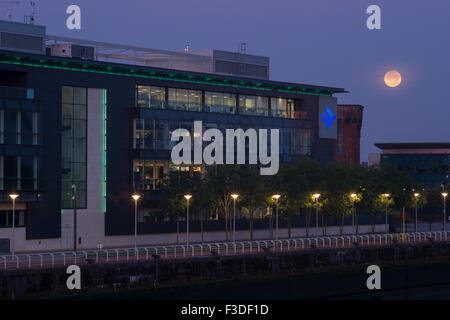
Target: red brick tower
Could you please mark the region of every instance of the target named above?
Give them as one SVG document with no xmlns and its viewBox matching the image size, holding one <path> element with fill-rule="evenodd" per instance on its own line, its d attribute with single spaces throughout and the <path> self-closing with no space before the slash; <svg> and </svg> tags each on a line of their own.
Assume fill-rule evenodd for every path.
<svg viewBox="0 0 450 320">
<path fill-rule="evenodd" d="M 347 163 L 360 164 L 360 142 L 363 113 L 363 106 L 359 105 L 337 105 L 338 117 L 338 137 L 337 139 L 335 157 L 336 161 L 346 162 Z"/>
</svg>

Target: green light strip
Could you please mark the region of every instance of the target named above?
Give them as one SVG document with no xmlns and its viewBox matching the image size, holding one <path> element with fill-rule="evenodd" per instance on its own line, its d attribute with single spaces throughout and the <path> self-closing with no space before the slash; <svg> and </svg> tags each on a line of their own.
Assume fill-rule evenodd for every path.
<svg viewBox="0 0 450 320">
<path fill-rule="evenodd" d="M 207 82 L 203 81 L 182 79 L 169 77 L 156 76 L 152 76 L 140 74 L 109 71 L 97 70 L 92 70 L 84 68 L 69 67 L 48 65 L 46 64 L 40 64 L 25 62 L 21 62 L 5 60 L 0 60 L 0 63 L 18 65 L 34 67 L 54 69 L 70 71 L 88 72 L 102 74 L 122 76 L 133 77 L 145 78 L 149 79 L 170 81 L 200 84 L 229 87 L 245 88 L 248 89 L 264 91 L 272 91 L 272 89 L 249 86 L 222 83 L 214 82 Z"/>
<path fill-rule="evenodd" d="M 188 79 L 177 78 L 175 73 L 164 73 L 169 75 L 167 76 L 162 76 L 154 75 L 158 71 L 146 71 L 151 75 L 144 74 L 141 72 L 146 72 L 133 69 L 127 69 L 123 72 L 113 71 L 113 67 L 94 66 L 96 65 L 86 63 L 80 64 L 83 67 L 74 67 L 68 66 L 68 61 L 62 61 L 60 65 L 53 65 L 46 63 L 49 59 L 34 59 L 38 61 L 37 63 L 22 61 L 22 59 L 28 57 L 14 56 L 15 59 L 8 60 L 4 58 L 0 60 L 0 63 L 43 68 L 62 70 L 70 71 L 87 72 L 101 74 L 120 76 L 143 78 L 157 80 L 198 84 L 227 87 L 231 87 L 240 88 L 263 91 L 271 91 L 276 90 L 279 92 L 304 95 L 327 96 L 331 96 L 334 92 L 329 90 L 330 93 L 321 93 L 326 90 L 306 88 L 301 91 L 278 89 L 276 85 L 267 84 L 272 88 L 261 87 L 262 83 L 258 82 L 255 86 L 244 85 L 245 82 L 237 80 L 238 84 L 234 83 L 227 83 L 231 81 L 235 80 L 221 79 L 222 82 L 213 81 L 213 78 L 206 77 L 206 81 L 194 80 L 192 75 L 187 75 Z M 103 68 L 103 70 L 96 70 L 95 67 Z M 53 60 L 54 62 L 58 62 L 58 60 Z M 313 90 L 318 92 L 310 92 Z"/>
<path fill-rule="evenodd" d="M 103 213 L 106 213 L 106 167 L 107 137 L 107 91 L 106 89 L 102 89 L 102 162 L 103 166 L 102 175 L 102 207 Z"/>
<path fill-rule="evenodd" d="M 307 95 L 324 96 L 332 96 L 332 92 L 331 94 L 317 93 L 306 92 L 300 91 L 288 90 L 278 89 L 278 92 L 291 93 Z"/>
</svg>

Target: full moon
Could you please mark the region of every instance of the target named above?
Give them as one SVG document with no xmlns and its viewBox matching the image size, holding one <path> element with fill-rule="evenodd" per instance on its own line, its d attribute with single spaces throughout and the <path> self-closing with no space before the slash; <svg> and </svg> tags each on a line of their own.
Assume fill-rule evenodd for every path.
<svg viewBox="0 0 450 320">
<path fill-rule="evenodd" d="M 384 77 L 384 81 L 386 85 L 393 88 L 399 86 L 402 81 L 402 77 L 401 77 L 400 73 L 394 70 L 390 70 L 392 71 L 387 72 Z"/>
</svg>

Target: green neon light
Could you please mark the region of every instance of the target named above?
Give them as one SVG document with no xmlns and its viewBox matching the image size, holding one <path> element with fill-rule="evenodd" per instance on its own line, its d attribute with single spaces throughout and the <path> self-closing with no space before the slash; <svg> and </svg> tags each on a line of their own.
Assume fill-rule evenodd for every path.
<svg viewBox="0 0 450 320">
<path fill-rule="evenodd" d="M 106 66 L 91 64 L 85 62 L 81 63 L 46 59 L 17 56 L 13 56 L 4 54 L 0 61 L 0 63 L 34 67 L 60 70 L 84 72 L 110 75 L 140 78 L 197 84 L 240 88 L 263 91 L 275 91 L 296 94 L 307 95 L 330 96 L 335 92 L 333 90 L 323 91 L 317 89 L 301 88 L 302 91 L 290 90 L 293 86 L 285 87 L 280 85 L 270 84 L 264 84 L 260 82 L 255 83 L 242 81 L 207 77 L 201 77 L 200 81 L 197 76 L 190 75 L 186 75 L 184 79 L 180 74 L 164 72 L 157 72 L 150 70 L 137 70 L 134 68 L 118 67 Z M 289 89 L 280 89 L 280 87 Z"/>
<path fill-rule="evenodd" d="M 107 143 L 106 144 L 107 135 L 107 91 L 106 89 L 102 89 L 102 162 L 103 166 L 102 175 L 102 207 L 103 213 L 106 213 L 106 161 Z"/>
<path fill-rule="evenodd" d="M 53 69 L 71 71 L 87 72 L 94 73 L 110 75 L 145 78 L 157 80 L 161 80 L 190 83 L 210 85 L 216 86 L 233 87 L 243 88 L 255 90 L 268 91 L 272 91 L 272 89 L 266 88 L 262 88 L 254 86 L 250 86 L 235 84 L 229 84 L 212 81 L 208 81 L 212 78 L 206 78 L 207 81 L 194 80 L 178 78 L 174 77 L 174 73 L 173 75 L 168 77 L 162 76 L 155 76 L 143 74 L 133 73 L 126 70 L 128 72 L 108 71 L 108 68 L 113 69 L 109 67 L 104 70 L 92 69 L 81 67 L 75 67 L 44 64 L 46 63 L 19 62 L 10 60 L 6 60 L 2 59 L 0 63 L 27 66 L 33 67 Z M 62 65 L 69 65 L 65 60 Z M 150 74 L 155 74 L 155 72 L 151 70 Z M 91 66 L 92 67 L 98 67 L 96 66 Z"/>
<path fill-rule="evenodd" d="M 301 91 L 288 90 L 278 89 L 278 92 L 291 93 L 306 95 L 323 96 L 331 96 L 332 94 L 332 92 L 327 94 L 328 93 L 315 93 L 304 91 L 299 92 Z M 319 92 L 320 92 L 320 90 L 316 90 Z"/>
</svg>

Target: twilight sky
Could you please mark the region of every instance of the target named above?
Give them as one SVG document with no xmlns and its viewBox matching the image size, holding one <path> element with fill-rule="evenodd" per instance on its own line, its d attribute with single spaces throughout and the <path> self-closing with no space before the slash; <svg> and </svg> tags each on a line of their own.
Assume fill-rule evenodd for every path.
<svg viewBox="0 0 450 320">
<path fill-rule="evenodd" d="M 271 80 L 277 80 L 343 87 L 351 93 L 338 95 L 338 103 L 349 104 L 360 104 L 365 107 L 361 146 L 361 161 L 367 161 L 367 153 L 380 151 L 372 144 L 376 142 L 450 142 L 450 104 L 448 96 L 450 89 L 450 0 L 271 0 L 162 0 L 158 1 L 146 0 L 35 0 L 37 4 L 37 24 L 46 25 L 48 34 L 171 50 L 182 50 L 187 42 L 193 50 L 212 48 L 236 51 L 239 42 L 247 42 L 247 53 L 269 56 L 271 60 Z M 82 12 L 82 29 L 73 31 L 66 29 L 66 7 L 72 4 L 80 5 Z M 382 30 L 367 30 L 366 25 L 366 7 L 374 3 L 381 7 Z M 397 88 L 388 88 L 383 82 L 384 73 L 392 69 L 398 70 L 403 76 L 403 83 Z M 21 0 L 21 4 L 13 9 L 13 20 L 23 22 L 23 16 L 30 13 L 29 1 Z M 0 3 L 0 19 L 6 19 L 9 5 Z"/>
</svg>

